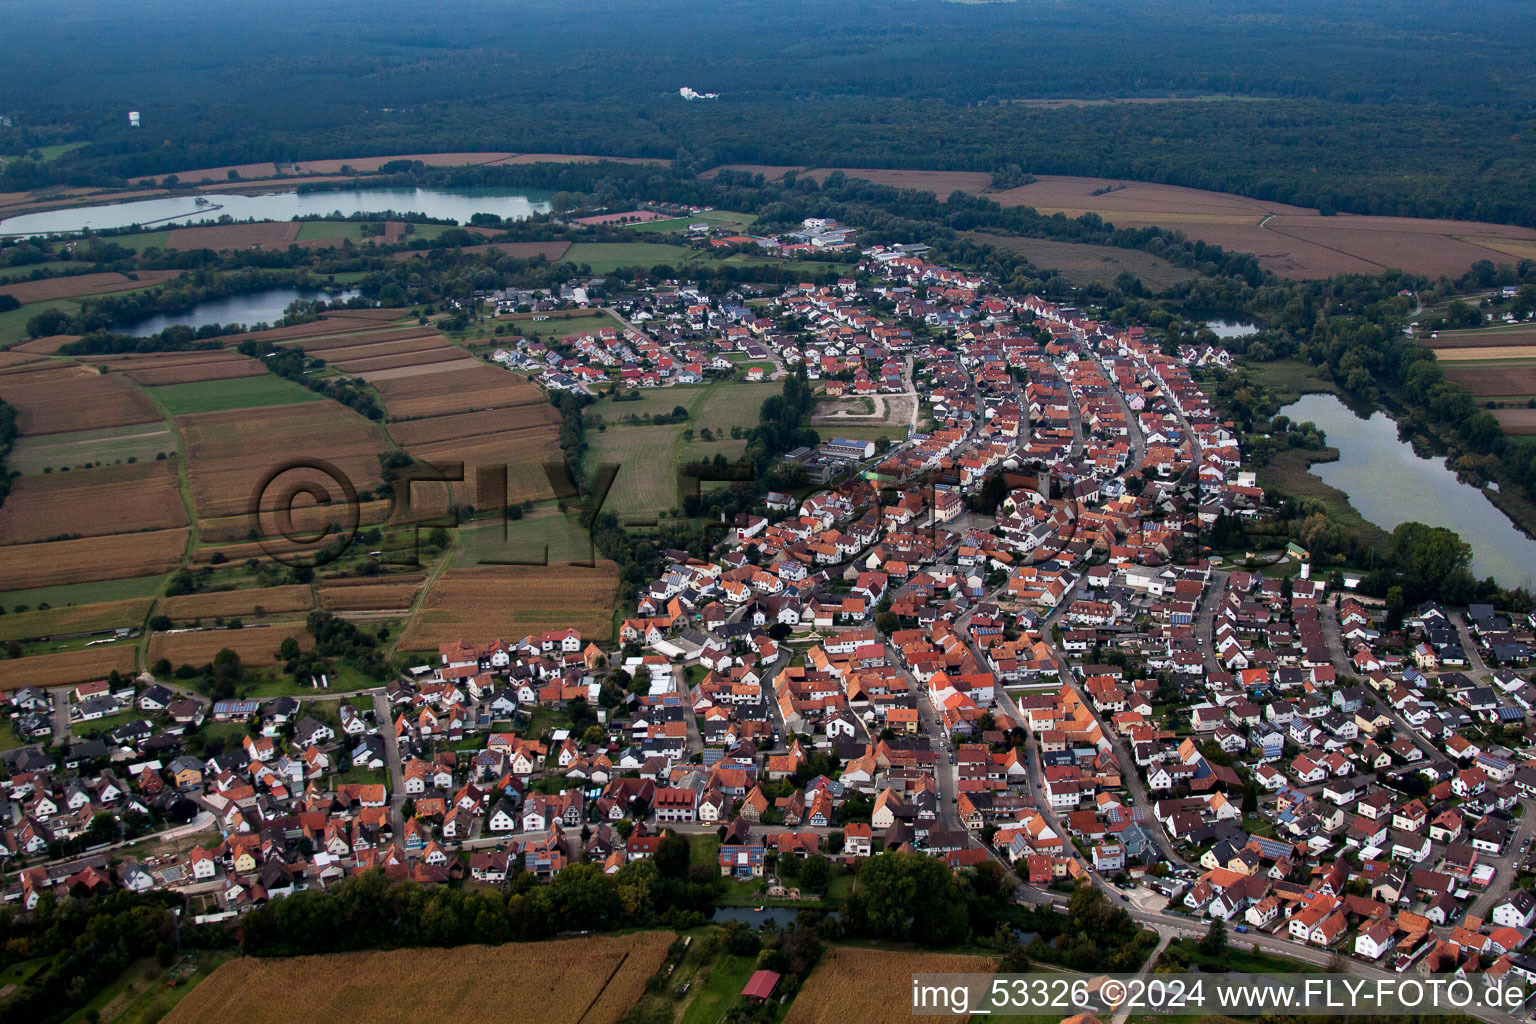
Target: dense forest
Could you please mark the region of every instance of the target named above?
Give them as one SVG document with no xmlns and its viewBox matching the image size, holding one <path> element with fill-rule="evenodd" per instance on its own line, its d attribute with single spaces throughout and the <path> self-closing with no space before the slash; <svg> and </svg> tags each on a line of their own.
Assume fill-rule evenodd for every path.
<svg viewBox="0 0 1536 1024">
<path fill-rule="evenodd" d="M 0 167 L 0 191 L 63 183 L 115 184 L 205 166 L 438 151 L 569 152 L 671 158 L 694 170 L 724 162 L 899 167 L 1096 175 L 1176 183 L 1347 212 L 1448 216 L 1536 224 L 1536 79 L 1528 56 L 1536 34 L 1536 12 L 1515 0 L 1388 2 L 1114 0 L 1103 5 L 956 4 L 930 0 L 694 4 L 673 0 L 470 2 L 430 14 L 396 1 L 328 5 L 128 2 L 105 8 L 10 0 L 10 58 L 0 70 L 0 152 L 20 156 Z M 686 102 L 677 93 L 685 85 L 722 94 L 716 101 Z M 142 111 L 144 128 L 128 128 L 129 109 Z M 186 49 L 188 31 L 199 38 L 195 60 Z"/>
</svg>

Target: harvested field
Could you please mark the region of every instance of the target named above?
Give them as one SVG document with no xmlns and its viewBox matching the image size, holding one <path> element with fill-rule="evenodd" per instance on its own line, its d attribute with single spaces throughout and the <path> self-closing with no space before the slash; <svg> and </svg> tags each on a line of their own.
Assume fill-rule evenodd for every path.
<svg viewBox="0 0 1536 1024">
<path fill-rule="evenodd" d="M 1435 350 L 1439 359 L 1449 358 L 1443 350 L 1468 348 L 1491 349 L 1506 346 L 1517 347 L 1536 346 L 1536 327 L 1497 327 L 1477 330 L 1455 331 L 1440 331 L 1434 338 L 1422 337 L 1418 342 Z"/>
<path fill-rule="evenodd" d="M 0 592 L 55 585 L 156 575 L 168 571 L 179 563 L 186 548 L 189 532 L 186 528 L 145 533 L 116 535 L 32 544 L 6 546 L 0 562 Z"/>
<path fill-rule="evenodd" d="M 448 360 L 375 370 L 358 374 L 360 378 L 371 384 L 376 384 L 381 381 L 418 377 L 423 375 L 470 370 L 486 364 L 481 361 L 468 356 Z"/>
<path fill-rule="evenodd" d="M 364 358 L 349 359 L 334 364 L 341 372 L 362 376 L 366 379 L 374 372 L 457 361 L 461 362 L 470 358 L 466 351 L 450 344 L 422 347 L 414 351 Z"/>
<path fill-rule="evenodd" d="M 543 392 L 524 377 L 486 364 L 454 371 L 381 380 L 376 384 L 391 418 L 397 420 L 541 403 L 545 401 Z"/>
<path fill-rule="evenodd" d="M 1446 363 L 1492 360 L 1525 360 L 1536 359 L 1536 345 L 1512 345 L 1510 346 L 1455 347 L 1444 349 L 1436 348 L 1436 356 L 1439 361 Z"/>
<path fill-rule="evenodd" d="M 156 271 L 136 271 L 132 278 L 119 273 L 100 273 L 51 278 L 0 285 L 0 294 L 14 296 L 22 305 L 43 301 L 124 291 L 161 283 L 179 276 L 183 272 L 178 270 Z"/>
<path fill-rule="evenodd" d="M 174 462 L 168 460 L 20 477 L 0 510 L 0 536 L 6 544 L 28 543 L 65 535 L 91 536 L 173 528 L 187 524 Z"/>
<path fill-rule="evenodd" d="M 520 259 L 530 259 L 541 257 L 552 263 L 560 261 L 572 243 L 568 241 L 549 241 L 545 242 L 508 242 L 481 244 L 445 249 L 420 249 L 403 251 L 393 254 L 396 260 L 406 260 L 416 257 L 429 257 L 436 252 L 443 252 L 467 254 L 481 253 L 496 249 L 510 257 Z"/>
<path fill-rule="evenodd" d="M 1444 376 L 1460 385 L 1476 398 L 1495 397 L 1526 396 L 1536 394 L 1536 364 L 1524 363 L 1512 363 L 1505 365 L 1484 365 L 1472 366 L 1449 363 L 1444 368 Z"/>
<path fill-rule="evenodd" d="M 429 327 L 414 326 L 390 328 L 387 324 L 353 321 L 348 324 L 346 333 L 310 338 L 282 339 L 303 348 L 305 352 L 327 360 L 350 358 L 353 349 L 367 349 L 393 344 L 419 346 L 426 339 L 440 337 L 436 331 Z"/>
<path fill-rule="evenodd" d="M 807 170 L 805 167 L 777 165 L 745 164 L 729 164 L 709 169 L 699 175 L 702 179 L 711 180 L 723 170 L 730 170 L 763 175 L 766 181 L 774 181 L 782 178 L 791 171 L 800 172 Z"/>
<path fill-rule="evenodd" d="M 35 655 L 18 659 L 0 659 L 0 691 L 16 690 L 24 686 L 48 687 L 74 684 L 102 679 L 114 669 L 126 675 L 132 674 L 135 667 L 135 649 L 132 639 L 68 652 Z"/>
<path fill-rule="evenodd" d="M 30 353 L 40 355 L 53 355 L 64 344 L 78 340 L 79 336 L 63 334 L 64 335 L 52 335 L 34 339 L 13 346 L 7 351 Z"/>
<path fill-rule="evenodd" d="M 1019 188 L 992 192 L 989 175 L 978 173 L 843 168 L 846 175 L 898 187 L 930 191 L 942 198 L 957 190 L 986 195 L 1003 206 L 1030 206 L 1045 214 L 1060 213 L 1073 218 L 1092 211 L 1119 228 L 1160 226 L 1230 250 L 1256 253 L 1262 266 L 1283 276 L 1300 279 L 1346 272 L 1377 273 L 1390 266 L 1425 275 L 1459 274 L 1479 258 L 1506 262 L 1536 251 L 1536 229 L 1473 222 L 1345 215 L 1323 217 L 1315 210 L 1237 195 L 1145 182 L 1051 175 Z M 822 181 L 832 169 L 807 172 Z"/>
<path fill-rule="evenodd" d="M 193 414 L 178 418 L 187 444 L 187 469 L 198 516 L 227 516 L 250 512 L 256 489 L 266 475 L 304 458 L 320 458 L 336 466 L 360 493 L 383 483 L 378 457 L 391 447 L 375 424 L 333 402 L 324 400 L 288 405 Z M 284 473 L 274 492 L 302 480 L 321 483 L 334 501 L 344 500 L 339 483 L 311 470 Z M 315 504 L 305 498 L 300 505 Z"/>
<path fill-rule="evenodd" d="M 92 357 L 92 363 L 122 373 L 140 385 L 154 386 L 264 375 L 268 371 L 259 361 L 228 351 L 205 351 L 137 354 L 126 356 Z"/>
<path fill-rule="evenodd" d="M 0 642 L 16 639 L 40 639 L 103 631 L 121 627 L 140 627 L 152 603 L 149 598 L 138 598 L 92 604 L 56 607 L 45 610 L 0 615 Z"/>
<path fill-rule="evenodd" d="M 0 369 L 8 368 L 38 361 L 42 359 L 43 355 L 8 350 L 0 352 Z"/>
<path fill-rule="evenodd" d="M 349 341 L 356 343 L 345 345 L 327 345 L 323 350 L 326 361 L 342 369 L 348 363 L 385 357 L 444 349 L 451 349 L 462 356 L 463 351 L 432 331 L 423 330 L 413 336 L 400 340 L 371 340 L 368 335 L 346 336 L 326 340 L 338 342 Z"/>
<path fill-rule="evenodd" d="M 1493 414 L 1506 434 L 1519 436 L 1536 435 L 1536 409 L 1526 408 L 1522 409 L 1505 409 L 1493 410 Z"/>
<path fill-rule="evenodd" d="M 162 417 L 145 395 L 127 380 L 116 375 L 103 375 L 84 367 L 50 365 L 38 370 L 25 367 L 0 373 L 0 398 L 18 409 L 17 426 L 22 435 L 50 434 L 160 421 Z"/>
<path fill-rule="evenodd" d="M 19 439 L 7 463 L 9 468 L 24 475 L 41 474 L 46 467 L 56 471 L 65 466 L 77 468 L 88 462 L 99 465 L 135 459 L 139 462 L 153 462 L 160 453 L 173 454 L 177 449 L 177 441 L 164 425 L 143 424 L 133 426 L 25 437 Z"/>
<path fill-rule="evenodd" d="M 471 637 L 519 637 L 546 629 L 577 628 L 587 637 L 605 640 L 611 635 L 613 611 L 618 582 L 616 564 L 602 561 L 595 569 L 568 565 L 482 567 L 446 570 L 430 588 L 424 606 L 403 634 L 400 645 L 402 650 L 435 650 L 440 643 Z"/>
<path fill-rule="evenodd" d="M 438 416 L 390 424 L 389 432 L 396 441 L 405 447 L 547 426 L 559 428 L 560 414 L 548 403 L 540 403 L 477 412 Z"/>
<path fill-rule="evenodd" d="M 231 181 L 229 172 L 234 171 L 239 179 L 254 179 L 278 176 L 283 173 L 273 162 L 232 165 L 181 172 L 176 175 L 179 181 L 186 184 L 199 184 L 204 182 L 227 183 Z"/>
<path fill-rule="evenodd" d="M 1150 254 L 1134 250 L 978 232 L 965 232 L 965 236 L 981 243 L 996 245 L 1022 254 L 1039 268 L 1059 271 L 1069 282 L 1080 286 L 1100 282 L 1111 285 L 1120 273 L 1131 272 L 1152 290 L 1160 291 L 1198 276 L 1194 270 L 1177 266 Z"/>
<path fill-rule="evenodd" d="M 150 639 L 148 659 L 151 663 L 163 657 L 178 665 L 184 664 L 201 665 L 211 662 L 219 650 L 227 648 L 235 651 L 247 667 L 271 666 L 276 660 L 276 653 L 284 639 L 294 636 L 305 650 L 313 647 L 313 639 L 300 624 L 266 626 L 249 626 L 238 629 L 215 629 L 176 633 L 157 633 Z"/>
<path fill-rule="evenodd" d="M 911 1013 L 913 973 L 952 973 L 993 974 L 997 965 L 987 958 L 947 954 L 914 953 L 830 946 L 811 973 L 788 1011 L 784 1024 L 907 1024 L 914 1021 L 939 1023 L 956 1019 L 952 1016 L 915 1016 Z"/>
<path fill-rule="evenodd" d="M 638 1002 L 648 978 L 659 969 L 674 935 L 668 932 L 648 932 L 619 936 L 593 936 L 533 943 L 339 954 L 268 960 L 246 957 L 222 965 L 163 1018 L 164 1024 L 287 1024 L 292 1021 L 365 1020 L 373 1024 L 415 1024 L 423 1019 L 450 1024 L 478 1024 L 505 1016 L 509 1006 L 541 1024 L 614 1024 Z M 268 993 L 263 999 L 250 998 L 253 991 Z"/>
<path fill-rule="evenodd" d="M 409 609 L 421 589 L 419 584 L 388 584 L 373 586 L 344 586 L 338 587 L 322 586 L 320 592 L 320 604 L 323 609 L 330 612 L 395 610 Z"/>
<path fill-rule="evenodd" d="M 285 245 L 298 237 L 300 222 L 288 221 L 267 221 L 250 223 L 176 228 L 170 231 L 167 244 L 172 249 L 240 249 L 273 244 Z"/>
<path fill-rule="evenodd" d="M 348 310 L 343 313 L 325 313 L 316 321 L 213 339 L 222 343 L 232 345 L 245 340 L 252 340 L 259 343 L 276 344 L 284 341 L 369 330 L 383 325 L 378 322 L 358 315 L 367 312 L 379 312 L 383 311 Z M 407 311 L 390 310 L 397 318 Z"/>
<path fill-rule="evenodd" d="M 307 611 L 313 606 L 311 590 L 307 585 L 283 586 L 190 594 L 168 597 L 161 602 L 158 611 L 172 618 L 181 620 L 199 618 L 242 617 L 255 615 L 258 607 L 266 614 Z"/>
</svg>

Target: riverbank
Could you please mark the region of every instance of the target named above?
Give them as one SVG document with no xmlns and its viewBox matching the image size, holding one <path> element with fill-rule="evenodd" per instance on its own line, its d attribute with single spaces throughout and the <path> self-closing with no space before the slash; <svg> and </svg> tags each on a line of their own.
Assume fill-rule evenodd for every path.
<svg viewBox="0 0 1536 1024">
<path fill-rule="evenodd" d="M 1340 455 L 1338 448 L 1326 447 L 1318 450 L 1290 449 L 1275 456 L 1269 464 L 1258 469 L 1258 482 L 1267 494 L 1279 493 L 1297 499 L 1317 502 L 1322 505 L 1328 518 L 1350 530 L 1367 546 L 1381 554 L 1387 553 L 1390 539 L 1388 532 L 1366 518 L 1351 502 L 1348 494 L 1324 482 L 1311 468 L 1316 464 L 1338 462 Z"/>
</svg>

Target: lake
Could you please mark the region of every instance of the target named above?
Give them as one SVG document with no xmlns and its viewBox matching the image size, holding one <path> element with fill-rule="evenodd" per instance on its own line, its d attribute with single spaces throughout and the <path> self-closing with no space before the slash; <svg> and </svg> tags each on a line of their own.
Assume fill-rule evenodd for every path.
<svg viewBox="0 0 1536 1024">
<path fill-rule="evenodd" d="M 1224 340 L 1249 336 L 1256 334 L 1259 329 L 1256 325 L 1237 321 L 1211 320 L 1204 325 L 1220 338 Z"/>
<path fill-rule="evenodd" d="M 741 922 L 751 928 L 760 928 L 769 921 L 773 921 L 781 928 L 789 928 L 798 918 L 799 910 L 791 907 L 766 907 L 759 909 L 744 907 L 716 907 L 712 919 L 716 923 Z"/>
<path fill-rule="evenodd" d="M 204 301 L 183 312 L 159 314 L 112 328 L 115 333 L 146 336 L 158 333 L 172 326 L 184 326 L 195 329 L 212 324 L 224 325 L 235 324 L 247 327 L 260 322 L 275 323 L 291 303 L 300 300 L 323 300 L 329 302 L 348 299 L 360 293 L 355 289 L 343 289 L 334 291 L 276 288 Z"/>
<path fill-rule="evenodd" d="M 392 189 L 377 188 L 301 193 L 291 191 L 252 196 L 214 193 L 204 196 L 213 206 L 197 207 L 192 196 L 78 207 L 16 216 L 0 221 L 0 235 L 23 235 L 125 227 L 136 224 L 158 227 L 215 221 L 225 214 L 237 220 L 287 221 L 297 216 L 364 213 L 391 210 L 402 213 L 415 213 L 467 223 L 475 213 L 491 213 L 515 221 L 551 210 L 550 195 L 531 190 L 443 190 L 412 188 Z"/>
<path fill-rule="evenodd" d="M 1395 422 L 1380 410 L 1363 420 L 1333 395 L 1308 394 L 1280 411 L 1294 421 L 1311 421 L 1326 432 L 1328 445 L 1338 449 L 1341 457 L 1335 462 L 1313 464 L 1310 470 L 1325 482 L 1348 495 L 1353 506 L 1368 520 L 1389 532 L 1403 522 L 1415 521 L 1453 529 L 1473 550 L 1472 572 L 1479 578 L 1491 575 L 1505 587 L 1530 586 L 1536 575 L 1536 542 L 1522 533 L 1480 490 L 1459 481 L 1442 460 L 1421 458 L 1406 441 L 1399 440 Z"/>
</svg>

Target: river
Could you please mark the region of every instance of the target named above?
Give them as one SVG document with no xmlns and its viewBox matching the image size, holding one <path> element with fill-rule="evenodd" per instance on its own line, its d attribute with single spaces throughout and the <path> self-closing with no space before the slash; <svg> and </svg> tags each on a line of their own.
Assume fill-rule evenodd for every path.
<svg viewBox="0 0 1536 1024">
<path fill-rule="evenodd" d="M 359 294 L 357 288 L 332 291 L 276 288 L 203 301 L 186 311 L 153 315 L 142 320 L 112 327 L 114 332 L 142 337 L 158 333 L 171 326 L 185 326 L 194 329 L 213 324 L 222 325 L 238 324 L 248 328 L 254 324 L 264 322 L 270 324 L 281 318 L 289 304 L 299 300 L 323 300 L 329 302 L 348 299 Z"/>
<path fill-rule="evenodd" d="M 1311 421 L 1326 432 L 1328 444 L 1340 452 L 1338 461 L 1314 464 L 1310 470 L 1328 484 L 1347 494 L 1352 505 L 1368 520 L 1389 532 L 1403 522 L 1415 521 L 1452 529 L 1473 548 L 1472 572 L 1479 578 L 1491 575 L 1505 587 L 1530 586 L 1536 576 L 1536 541 L 1526 536 L 1477 489 L 1458 480 L 1441 459 L 1425 459 L 1416 454 L 1410 444 L 1398 438 L 1395 422 L 1380 410 L 1363 420 L 1333 395 L 1308 394 L 1280 411 L 1296 422 Z"/>
<path fill-rule="evenodd" d="M 373 188 L 301 193 L 290 191 L 251 196 L 213 193 L 203 196 L 212 206 L 198 207 L 193 196 L 163 198 L 124 203 L 91 205 L 20 215 L 0 221 L 0 235 L 23 235 L 125 227 L 136 224 L 158 227 L 213 221 L 226 214 L 236 220 L 288 221 L 297 216 L 383 212 L 415 213 L 467 223 L 475 213 L 492 213 L 513 221 L 550 211 L 549 194 L 530 190 L 443 190 L 414 188 L 394 189 Z"/>
</svg>

